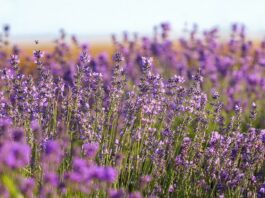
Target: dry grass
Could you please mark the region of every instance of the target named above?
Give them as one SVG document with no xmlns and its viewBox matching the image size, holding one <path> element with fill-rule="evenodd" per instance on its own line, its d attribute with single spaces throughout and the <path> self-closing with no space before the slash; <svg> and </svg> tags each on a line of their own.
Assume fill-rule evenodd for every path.
<svg viewBox="0 0 265 198">
<path fill-rule="evenodd" d="M 33 45 L 31 44 L 24 44 L 21 46 L 23 54 L 21 55 L 32 55 L 33 51 L 37 49 L 47 52 L 51 52 L 54 50 L 55 44 L 51 43 L 46 43 L 44 44 Z M 89 50 L 92 56 L 98 55 L 99 54 L 103 52 L 109 53 L 113 53 L 114 49 L 111 43 L 107 43 L 93 43 L 90 45 L 89 46 Z M 72 49 L 70 50 L 72 54 L 70 55 L 74 55 L 74 56 L 78 54 L 80 50 L 77 46 L 71 45 L 70 47 L 74 49 L 72 51 Z"/>
</svg>

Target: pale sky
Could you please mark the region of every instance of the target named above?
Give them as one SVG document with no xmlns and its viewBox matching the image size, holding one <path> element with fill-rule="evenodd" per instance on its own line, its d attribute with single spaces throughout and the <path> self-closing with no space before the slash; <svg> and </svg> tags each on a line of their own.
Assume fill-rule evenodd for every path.
<svg viewBox="0 0 265 198">
<path fill-rule="evenodd" d="M 232 22 L 240 22 L 245 24 L 249 32 L 263 34 L 265 35 L 265 0 L 92 0 L 0 0 L 0 25 L 7 23 L 11 24 L 12 34 L 21 35 L 56 34 L 60 28 L 64 28 L 67 32 L 88 35 L 107 35 L 113 33 L 120 33 L 126 30 L 133 32 L 135 31 L 145 33 L 150 33 L 154 25 L 161 23 L 159 22 L 167 21 L 171 23 L 173 28 L 176 32 L 181 31 L 186 23 L 191 26 L 194 23 L 198 23 L 200 29 L 217 26 L 227 30 Z"/>
</svg>

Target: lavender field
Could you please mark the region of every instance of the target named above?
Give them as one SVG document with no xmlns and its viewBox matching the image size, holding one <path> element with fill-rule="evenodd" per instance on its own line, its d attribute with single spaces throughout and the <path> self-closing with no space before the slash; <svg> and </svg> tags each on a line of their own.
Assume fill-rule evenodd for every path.
<svg viewBox="0 0 265 198">
<path fill-rule="evenodd" d="M 145 37 L 125 33 L 122 39 L 112 35 L 114 53 L 110 54 L 103 51 L 97 55 L 92 55 L 89 46 L 62 31 L 52 51 L 40 50 L 37 40 L 33 54 L 24 53 L 24 46 L 14 45 L 9 38 L 10 31 L 9 26 L 4 26 L 0 52 L 0 197 L 100 197 L 120 198 L 191 197 L 208 197 L 231 198 L 238 197 L 265 198 L 265 41 L 250 40 L 243 26 L 234 23 L 227 39 L 221 39 L 218 29 L 198 31 L 195 25 L 186 37 L 179 35 L 177 39 L 172 38 L 170 23 L 163 23 L 154 29 L 153 35 Z M 71 43 L 67 42 L 70 37 Z"/>
</svg>

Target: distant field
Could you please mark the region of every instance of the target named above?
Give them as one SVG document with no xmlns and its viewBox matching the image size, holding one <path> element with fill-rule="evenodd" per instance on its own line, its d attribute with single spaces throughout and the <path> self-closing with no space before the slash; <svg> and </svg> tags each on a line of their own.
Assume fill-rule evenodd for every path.
<svg viewBox="0 0 265 198">
<path fill-rule="evenodd" d="M 25 43 L 21 46 L 23 49 L 23 54 L 26 55 L 32 55 L 33 51 L 37 49 L 41 50 L 45 52 L 52 52 L 55 46 L 56 45 L 52 43 L 38 44 L 37 46 L 33 44 Z M 90 45 L 89 46 L 89 51 L 93 56 L 102 53 L 102 52 L 113 53 L 114 49 L 112 45 L 110 43 L 106 42 L 107 43 L 93 43 Z M 79 49 L 75 46 L 71 45 L 71 49 L 72 47 L 73 51 L 71 51 L 72 56 L 73 55 L 77 55 L 77 54 L 80 49 Z"/>
</svg>

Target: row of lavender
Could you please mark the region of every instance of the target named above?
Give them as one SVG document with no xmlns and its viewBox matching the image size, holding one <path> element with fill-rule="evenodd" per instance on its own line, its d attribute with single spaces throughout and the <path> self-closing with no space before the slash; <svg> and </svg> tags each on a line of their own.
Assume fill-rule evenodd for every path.
<svg viewBox="0 0 265 198">
<path fill-rule="evenodd" d="M 243 26 L 234 25 L 231 34 L 231 38 L 227 44 L 218 40 L 216 29 L 206 31 L 202 37 L 197 36 L 197 28 L 192 30 L 188 39 L 180 39 L 180 45 L 177 49 L 169 36 L 170 28 L 169 24 L 162 24 L 160 28 L 155 28 L 154 37 L 140 39 L 136 36 L 130 41 L 126 33 L 121 43 L 113 36 L 114 48 L 120 53 L 115 53 L 111 62 L 104 54 L 94 57 L 90 56 L 88 45 L 81 45 L 76 38 L 72 37 L 75 47 L 81 51 L 77 61 L 72 55 L 74 50 L 65 41 L 64 32 L 56 42 L 56 46 L 53 52 L 45 53 L 39 50 L 34 51 L 33 57 L 24 58 L 23 53 L 17 46 L 13 47 L 11 57 L 7 52 L 9 28 L 5 28 L 0 62 L 1 66 L 0 117 L 0 197 L 127 197 L 131 198 L 150 197 L 265 197 L 265 130 L 260 129 L 264 126 L 263 114 L 265 79 L 264 70 L 265 42 L 258 48 L 246 39 Z M 37 69 L 27 74 L 22 70 L 34 64 Z"/>
</svg>

